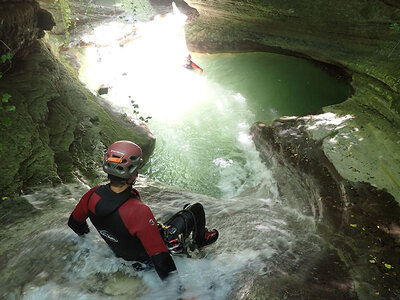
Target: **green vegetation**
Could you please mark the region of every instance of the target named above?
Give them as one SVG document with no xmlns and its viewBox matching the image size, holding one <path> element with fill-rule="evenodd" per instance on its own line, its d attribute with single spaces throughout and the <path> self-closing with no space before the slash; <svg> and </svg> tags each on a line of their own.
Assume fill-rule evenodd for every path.
<svg viewBox="0 0 400 300">
<path fill-rule="evenodd" d="M 395 31 L 400 32 L 400 25 L 397 23 L 392 23 L 389 27 L 390 29 Z M 400 43 L 400 38 L 399 40 L 395 46 L 393 48 L 389 54 L 388 56 L 389 58 Z"/>
<path fill-rule="evenodd" d="M 6 63 L 8 60 L 11 64 L 11 60 L 12 56 L 11 52 L 1 55 L 1 59 L 2 63 Z"/>
<path fill-rule="evenodd" d="M 400 95 L 399 95 L 395 97 L 392 102 L 391 109 L 395 110 L 398 113 L 400 113 Z M 397 23 L 393 23 L 390 25 L 390 29 L 395 31 L 400 32 L 400 25 Z M 400 38 L 399 40 L 395 46 L 393 48 L 389 54 L 388 57 L 390 57 L 394 51 L 398 46 L 400 43 Z"/>
<path fill-rule="evenodd" d="M 2 64 L 8 64 L 8 66 L 4 72 L 0 72 L 0 79 L 3 77 L 4 73 L 5 73 L 11 68 L 12 58 L 13 57 L 12 50 L 4 41 L 0 40 L 0 43 L 6 48 L 6 52 L 7 53 L 1 54 L 0 59 Z M 2 68 L 2 66 L 0 66 L 0 71 Z"/>
<path fill-rule="evenodd" d="M 11 123 L 11 118 L 5 113 L 14 112 L 15 112 L 16 108 L 14 105 L 8 105 L 9 101 L 12 96 L 7 92 L 2 92 L 0 95 L 1 99 L 0 106 L 0 113 L 1 111 L 0 120 L 0 125 L 3 126 L 10 126 L 12 122 Z M 0 56 L 1 63 L 0 67 L 0 71 L 2 69 L 4 64 L 8 64 L 8 66 L 4 68 L 5 70 L 4 72 L 0 72 L 0 79 L 2 79 L 4 75 L 11 67 L 12 59 L 12 55 L 13 57 L 11 50 L 8 46 L 7 44 L 0 40 L 1 43 L 6 47 L 8 52 L 5 53 Z M 2 150 L 2 145 L 0 142 L 0 154 Z"/>
<path fill-rule="evenodd" d="M 59 3 L 60 10 L 62 15 L 65 33 L 64 46 L 67 46 L 71 41 L 71 36 L 70 32 L 71 26 L 75 25 L 73 19 L 72 15 L 73 15 L 70 4 L 70 0 L 55 0 L 56 3 Z M 93 15 L 96 8 L 95 1 L 88 1 L 86 8 L 85 15 L 89 17 L 88 26 L 92 29 L 94 29 L 93 24 Z M 131 11 L 135 15 L 139 7 L 136 3 L 136 0 L 128 0 L 121 5 L 126 9 Z M 143 4 L 139 1 L 139 2 L 143 8 Z"/>
<path fill-rule="evenodd" d="M 14 105 L 9 105 L 9 101 L 12 96 L 7 92 L 1 92 L 0 95 L 1 100 L 0 103 L 0 126 L 5 127 L 11 126 L 12 121 L 9 115 L 10 112 L 15 112 L 16 108 Z M 12 64 L 12 58 L 13 56 L 12 51 L 8 45 L 4 41 L 0 40 L 0 42 L 5 48 L 7 53 L 1 54 L 0 59 L 1 60 L 0 65 L 0 70 L 5 70 L 2 72 L 0 71 L 0 81 L 4 76 L 4 74 L 8 72 L 11 68 Z M 2 142 L 0 142 L 0 157 L 2 156 L 3 146 Z M 9 198 L 5 196 L 1 196 L 1 201 L 3 201 Z"/>
<path fill-rule="evenodd" d="M 144 117 L 140 115 L 139 110 L 139 105 L 134 102 L 136 101 L 132 100 L 131 99 L 131 104 L 133 108 L 133 113 L 136 117 L 138 119 L 142 121 L 143 122 L 148 123 L 148 121 L 152 118 L 151 116 L 147 116 L 145 119 Z"/>
<path fill-rule="evenodd" d="M 65 31 L 65 37 L 64 44 L 65 46 L 69 44 L 71 42 L 70 38 L 70 34 L 69 30 L 72 24 L 72 19 L 71 15 L 72 15 L 70 6 L 68 0 L 56 0 L 60 5 L 61 12 L 62 14 Z"/>
<path fill-rule="evenodd" d="M 393 23 L 390 25 L 390 29 L 397 31 L 400 31 L 400 25 L 397 23 Z"/>
<path fill-rule="evenodd" d="M 8 103 L 10 98 L 11 98 L 11 95 L 7 93 L 3 93 L 2 96 L 2 100 L 0 106 L 0 110 L 4 110 L 8 112 L 14 112 L 16 110 L 15 106 L 11 105 L 7 105 L 4 107 L 3 108 L 3 103 Z M 3 121 L 4 120 L 0 120 L 1 121 Z"/>
<path fill-rule="evenodd" d="M 127 3 L 129 4 L 125 4 L 122 6 L 126 7 L 131 8 L 129 9 L 133 12 L 131 13 L 136 13 L 138 6 L 136 5 L 134 0 L 131 0 Z"/>
<path fill-rule="evenodd" d="M 1 92 L 0 95 L 0 127 L 8 127 L 12 125 L 12 121 L 9 115 L 10 112 L 15 112 L 16 108 L 14 105 L 9 105 L 9 101 L 12 96 L 7 92 Z M 12 60 L 13 55 L 11 50 L 6 43 L 1 40 L 0 41 L 6 49 L 6 54 L 1 54 L 0 59 L 1 60 L 0 65 L 0 70 L 5 70 L 2 72 L 0 72 L 0 80 L 3 78 L 5 73 L 11 68 Z M 3 146 L 2 142 L 0 142 L 0 157 L 2 156 Z M 2 200 L 5 200 L 7 197 L 2 196 Z"/>
<path fill-rule="evenodd" d="M 93 20 L 93 15 L 95 10 L 95 6 L 94 6 L 93 2 L 89 2 L 91 3 L 88 3 L 85 13 L 85 16 L 88 16 L 89 19 L 88 24 L 89 28 L 92 30 L 94 29 Z"/>
</svg>

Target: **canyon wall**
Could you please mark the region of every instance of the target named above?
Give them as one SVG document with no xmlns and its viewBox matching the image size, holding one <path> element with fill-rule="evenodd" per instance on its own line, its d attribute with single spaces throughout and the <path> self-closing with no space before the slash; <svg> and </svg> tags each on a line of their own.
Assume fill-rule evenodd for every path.
<svg viewBox="0 0 400 300">
<path fill-rule="evenodd" d="M 341 0 L 335 1 L 321 0 L 315 1 L 283 0 L 256 1 L 258 0 L 236 1 L 189 0 L 188 3 L 199 12 L 199 17 L 186 26 L 187 42 L 191 51 L 210 52 L 262 51 L 270 51 L 302 57 L 336 66 L 346 70 L 352 79 L 353 95 L 344 103 L 324 108 L 325 115 L 321 117 L 309 117 L 310 136 L 322 143 L 322 149 L 341 175 L 352 182 L 366 182 L 388 191 L 400 202 L 400 26 L 400 5 L 398 1 L 362 0 L 350 1 Z M 295 93 L 292 100 L 296 101 Z"/>
<path fill-rule="evenodd" d="M 40 8 L 37 2 L 28 0 L 14 1 L 0 0 L 0 55 L 4 58 L 0 62 L 0 97 L 2 97 L 2 108 L 0 112 L 0 143 L 1 147 L 0 168 L 1 175 L 0 184 L 1 196 L 8 196 L 14 193 L 20 193 L 38 185 L 72 181 L 76 176 L 91 179 L 96 178 L 104 149 L 116 140 L 124 139 L 133 140 L 143 147 L 146 159 L 154 149 L 155 139 L 146 127 L 130 120 L 125 116 L 115 112 L 98 98 L 87 90 L 78 80 L 76 71 L 63 64 L 51 50 L 49 45 L 41 41 L 45 30 L 51 30 L 56 23 L 50 12 Z"/>
</svg>

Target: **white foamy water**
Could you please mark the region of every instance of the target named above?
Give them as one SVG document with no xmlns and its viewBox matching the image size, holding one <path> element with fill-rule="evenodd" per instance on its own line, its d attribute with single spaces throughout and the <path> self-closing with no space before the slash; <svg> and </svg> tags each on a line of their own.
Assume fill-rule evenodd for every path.
<svg viewBox="0 0 400 300">
<path fill-rule="evenodd" d="M 83 237 L 76 236 L 66 225 L 69 215 L 82 194 L 90 188 L 84 184 L 78 183 L 51 189 L 45 189 L 24 197 L 40 209 L 40 213 L 10 226 L 6 231 L 0 231 L 2 238 L 2 254 L 6 248 L 12 251 L 8 261 L 1 260 L 0 281 L 4 283 L 0 289 L 2 299 L 13 299 L 18 295 L 24 299 L 177 299 L 176 288 L 173 284 L 162 288 L 160 279 L 154 270 L 137 271 L 132 268 L 130 263 L 116 257 L 89 222 L 91 232 Z M 206 211 L 208 226 L 218 228 L 220 235 L 218 242 L 204 249 L 200 258 L 191 258 L 180 256 L 174 256 L 181 282 L 186 289 L 185 296 L 194 296 L 198 299 L 229 299 L 232 292 L 241 285 L 243 274 L 268 274 L 275 266 L 275 255 L 288 256 L 295 263 L 303 252 L 318 251 L 318 239 L 314 234 L 314 222 L 312 216 L 307 216 L 287 207 L 277 199 L 263 197 L 268 186 L 259 187 L 246 195 L 234 198 L 218 199 L 202 196 L 193 198 L 193 194 L 169 189 L 140 176 L 137 185 L 142 194 L 152 194 L 154 187 L 160 186 L 173 201 L 163 200 L 163 192 L 157 197 L 144 197 L 143 201 L 148 204 L 161 221 L 182 208 L 189 198 L 203 203 Z M 299 241 L 306 244 L 307 248 L 296 245 Z"/>
</svg>

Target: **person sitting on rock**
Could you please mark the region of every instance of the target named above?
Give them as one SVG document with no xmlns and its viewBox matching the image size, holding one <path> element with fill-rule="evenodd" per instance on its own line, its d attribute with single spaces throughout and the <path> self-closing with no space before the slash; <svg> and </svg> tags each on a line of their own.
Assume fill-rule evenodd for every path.
<svg viewBox="0 0 400 300">
<path fill-rule="evenodd" d="M 201 75 L 203 71 L 204 70 L 195 63 L 191 60 L 191 55 L 189 54 L 186 59 L 185 62 L 184 66 L 185 68 L 193 70 L 194 69 L 199 70 L 199 72 Z"/>
<path fill-rule="evenodd" d="M 105 185 L 95 186 L 84 194 L 69 217 L 68 225 L 76 234 L 81 235 L 89 233 L 89 228 L 86 221 L 88 217 L 103 239 L 117 256 L 129 261 L 135 261 L 134 267 L 143 266 L 153 266 L 161 279 L 166 279 L 171 274 L 176 272 L 176 267 L 170 253 L 179 253 L 183 251 L 183 242 L 192 234 L 193 242 L 200 248 L 215 242 L 219 235 L 217 230 L 206 230 L 205 225 L 205 215 L 203 206 L 199 203 L 185 205 L 183 209 L 173 216 L 164 224 L 158 224 L 150 208 L 142 202 L 139 192 L 133 186 L 138 176 L 138 170 L 143 166 L 142 151 L 138 145 L 129 141 L 117 141 L 110 146 L 103 159 L 103 169 L 108 175 L 110 182 Z"/>
</svg>

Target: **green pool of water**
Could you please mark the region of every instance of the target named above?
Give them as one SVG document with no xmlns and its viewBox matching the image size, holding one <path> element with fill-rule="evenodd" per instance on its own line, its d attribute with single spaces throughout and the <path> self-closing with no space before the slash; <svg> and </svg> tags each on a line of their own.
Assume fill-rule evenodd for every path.
<svg viewBox="0 0 400 300">
<path fill-rule="evenodd" d="M 185 20 L 179 13 L 155 17 L 152 21 L 138 22 L 133 20 L 147 18 L 154 13 L 147 0 L 139 5 L 129 0 L 102 0 L 96 3 L 112 8 L 126 10 L 125 14 L 116 20 L 99 25 L 87 39 L 96 46 L 82 49 L 80 77 L 93 91 L 103 84 L 113 87 L 105 98 L 128 113 L 132 113 L 131 100 L 138 106 L 142 117 L 152 116 L 149 127 L 157 138 L 156 149 L 143 172 L 152 178 L 197 192 L 221 198 L 229 198 L 270 179 L 249 136 L 249 128 L 256 120 L 270 123 L 273 119 L 287 115 L 301 115 L 320 112 L 322 107 L 343 101 L 348 97 L 350 92 L 348 84 L 329 75 L 320 68 L 306 60 L 293 57 L 267 53 L 218 54 L 193 54 L 193 60 L 205 70 L 203 74 L 182 68 L 182 64 L 188 52 L 185 41 L 184 26 Z"/>
<path fill-rule="evenodd" d="M 199 55 L 197 60 L 206 71 L 208 78 L 231 90 L 242 94 L 247 100 L 249 110 L 255 114 L 255 119 L 259 121 L 270 121 L 278 116 L 289 115 L 301 115 L 319 112 L 323 106 L 339 103 L 349 96 L 349 87 L 345 82 L 340 81 L 304 59 L 269 53 L 245 53 L 243 54 L 231 54 Z"/>
<path fill-rule="evenodd" d="M 150 177 L 197 192 L 218 197 L 233 197 L 248 188 L 259 184 L 262 179 L 259 159 L 248 134 L 249 127 L 256 121 L 270 122 L 275 118 L 286 115 L 300 115 L 320 112 L 322 107 L 343 101 L 349 96 L 349 87 L 345 82 L 337 80 L 306 60 L 269 53 L 247 53 L 243 54 L 198 54 L 192 55 L 195 62 L 205 70 L 201 76 L 197 71 L 185 70 L 192 79 L 184 82 L 176 80 L 174 84 L 178 98 L 187 99 L 180 102 L 171 101 L 171 105 L 176 107 L 176 111 L 185 106 L 183 113 L 166 118 L 155 115 L 149 125 L 151 129 L 157 137 L 156 149 L 145 171 Z M 174 93 L 165 92 L 166 97 L 174 97 Z M 152 110 L 144 108 L 151 116 Z"/>
</svg>

